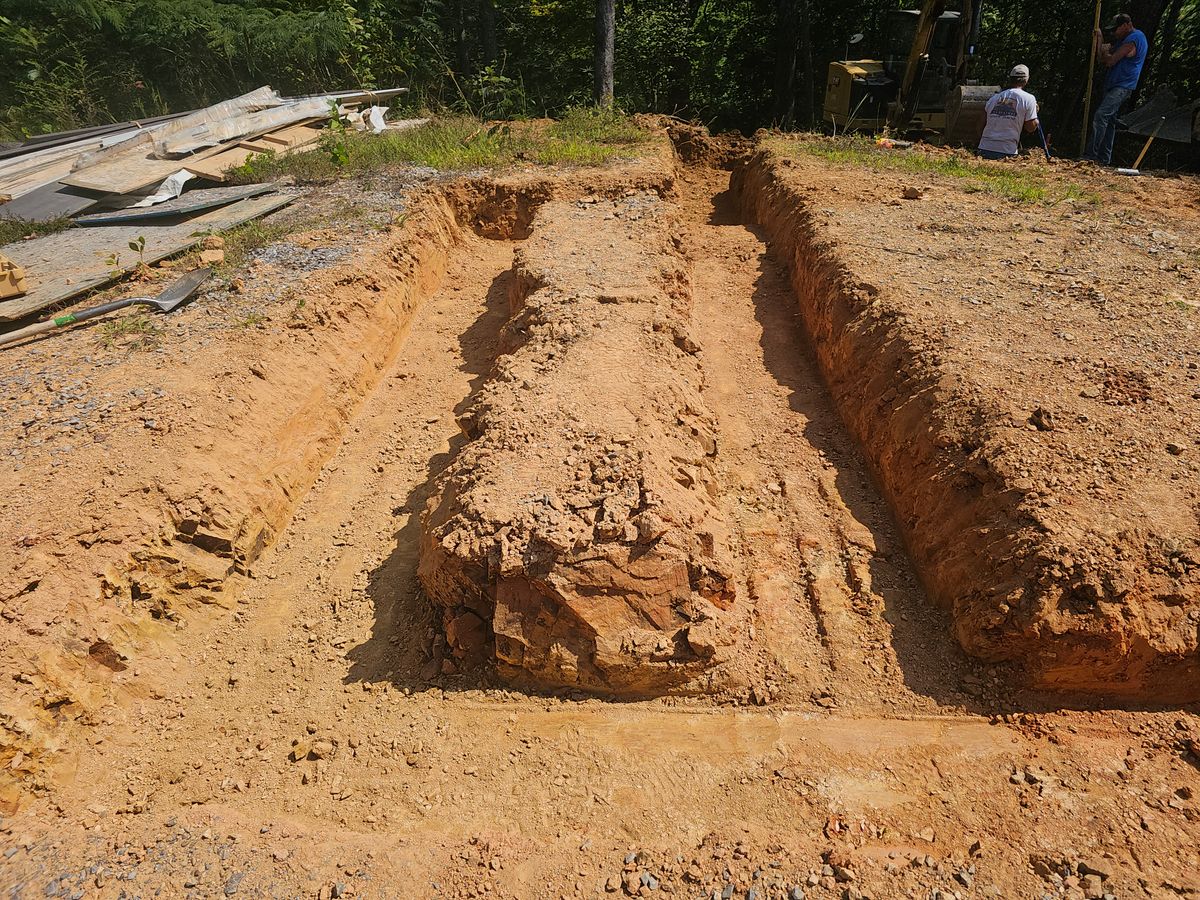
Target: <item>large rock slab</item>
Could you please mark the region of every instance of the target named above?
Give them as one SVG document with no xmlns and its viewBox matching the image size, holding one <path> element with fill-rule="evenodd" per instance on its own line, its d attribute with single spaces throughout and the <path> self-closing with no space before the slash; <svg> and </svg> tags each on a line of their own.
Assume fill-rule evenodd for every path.
<svg viewBox="0 0 1200 900">
<path fill-rule="evenodd" d="M 530 239 L 518 250 L 511 297 L 513 317 L 502 335 L 506 352 L 460 422 L 469 442 L 442 475 L 425 514 L 420 577 L 432 601 L 443 609 L 444 640 L 435 651 L 456 665 L 493 659 L 501 673 L 519 682 L 641 696 L 700 685 L 728 657 L 739 618 L 725 527 L 715 502 L 719 489 L 712 461 L 719 449 L 715 421 L 700 396 L 702 377 L 690 328 L 691 299 L 685 266 L 663 202 L 651 194 L 635 194 L 616 201 L 549 202 L 536 214 Z"/>
</svg>

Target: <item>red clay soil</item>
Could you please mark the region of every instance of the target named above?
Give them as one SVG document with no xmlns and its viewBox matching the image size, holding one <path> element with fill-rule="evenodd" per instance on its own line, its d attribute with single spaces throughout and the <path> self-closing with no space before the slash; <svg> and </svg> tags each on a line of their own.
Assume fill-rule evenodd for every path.
<svg viewBox="0 0 1200 900">
<path fill-rule="evenodd" d="M 922 590 L 912 522 L 884 475 L 845 392 L 789 281 L 796 254 L 773 252 L 765 229 L 744 225 L 726 173 L 655 158 L 593 171 L 542 171 L 411 191 L 381 180 L 378 223 L 335 213 L 345 183 L 300 200 L 329 210 L 307 234 L 275 244 L 164 324 L 161 353 L 99 342 L 86 326 L 0 356 L 0 378 L 53 375 L 54 394 L 32 383 L 2 397 L 64 420 L 19 444 L 10 414 L 0 424 L 16 455 L 3 485 L 48 535 L 32 547 L 0 547 L 6 565 L 44 548 L 37 603 L 22 597 L 3 605 L 5 736 L 0 761 L 8 789 L 0 816 L 0 893 L 16 896 L 576 898 L 643 896 L 794 898 L 1174 898 L 1200 895 L 1200 721 L 1192 710 L 1062 709 L 1062 698 L 1017 691 L 1011 668 L 966 655 L 952 638 L 953 617 Z M 704 455 L 705 517 L 725 526 L 737 637 L 726 663 L 707 668 L 714 692 L 622 702 L 511 689 L 527 669 L 463 665 L 446 649 L 446 620 L 417 579 L 425 510 L 452 487 L 503 423 L 487 420 L 509 389 L 554 400 L 573 376 L 567 412 L 621 422 L 610 461 L 659 479 L 662 460 L 629 457 L 659 431 L 686 444 L 657 394 L 614 407 L 607 395 L 659 378 L 694 386 L 718 452 Z M 900 206 L 898 178 L 813 164 L 798 189 L 805 230 L 847 214 L 855 226 L 811 258 L 870 267 L 877 302 L 905 298 L 907 329 L 919 323 L 945 361 L 970 321 L 974 368 L 1052 342 L 1087 343 L 1077 291 L 1036 268 L 998 263 L 1043 241 L 1088 241 L 1113 225 L 1099 213 L 963 194 L 929 178 L 924 199 Z M 137 504 L 177 483 L 222 497 L 233 522 L 249 518 L 250 498 L 283 495 L 274 478 L 290 486 L 258 557 L 199 550 L 235 572 L 188 588 L 148 581 L 153 600 L 100 597 L 99 562 L 141 574 L 143 556 L 187 548 L 167 510 Z M 555 328 L 576 312 L 544 294 L 555 283 L 584 299 L 588 267 L 564 233 L 577 220 L 589 226 L 578 248 L 622 250 L 594 261 L 594 276 L 652 279 L 658 270 L 687 276 L 644 292 L 654 303 L 595 303 L 580 322 L 602 314 L 615 333 L 607 351 L 637 352 L 657 370 L 586 380 Z M 1157 237 L 1142 258 L 1117 248 L 1136 283 L 1177 289 L 1193 276 L 1178 184 L 1148 184 L 1141 202 L 1166 210 L 1151 229 L 1177 236 L 1183 258 Z M 1071 470 L 1050 444 L 1106 419 L 1048 392 L 1035 425 L 1008 429 L 1027 470 L 1066 481 Z M 528 465 L 541 441 L 548 484 L 563 475 L 554 404 L 511 403 Z M 301 422 L 281 466 L 259 472 L 287 422 L 320 385 L 327 393 L 308 444 Z M 996 302 L 1029 336 L 987 349 L 983 315 Z M 1164 366 L 1149 401 L 1191 415 L 1176 397 L 1189 371 Z M 930 243 L 993 235 L 988 252 L 932 261 Z M 57 450 L 78 432 L 106 434 L 109 458 Z M 1124 336 L 1143 334 L 1106 284 L 1108 326 Z M 119 544 L 75 539 L 75 531 L 112 521 Z M 993 403 L 1017 402 L 1030 387 L 979 385 Z M 506 490 L 517 523 L 551 522 L 554 503 L 534 517 Z M 1182 333 L 1193 320 L 1141 301 L 1151 311 Z M 932 298 L 953 288 L 959 327 Z M 1012 297 L 1045 280 L 1032 313 Z M 1146 350 L 1133 342 L 1113 364 L 1131 367 Z M 622 532 L 597 546 L 645 548 Z M 521 484 L 518 467 L 494 473 L 496 484 Z M 350 383 L 333 364 L 375 374 Z M 1009 251 L 1017 222 L 1032 245 Z M 905 244 L 877 234 L 884 215 Z M 175 456 L 207 477 L 193 484 Z M 63 668 L 26 664 L 55 654 Z M 894 354 L 915 371 L 926 357 Z M 885 403 L 879 428 L 898 427 Z M 1091 190 L 1104 179 L 1070 172 Z M 646 330 L 620 331 L 626 315 Z M 870 241 L 870 258 L 846 260 Z M 89 411 L 91 395 L 115 394 Z"/>
<path fill-rule="evenodd" d="M 451 254 L 471 229 L 488 234 L 521 233 L 539 204 L 555 196 L 669 187 L 674 175 L 661 154 L 619 169 L 582 172 L 574 179 L 554 179 L 537 173 L 436 185 L 409 198 L 404 224 L 395 224 L 395 197 L 384 192 L 362 216 L 383 214 L 364 243 L 351 231 L 307 227 L 204 291 L 199 299 L 165 320 L 132 319 L 134 328 L 115 332 L 89 326 L 6 349 L 0 361 L 6 413 L 0 426 L 11 464 L 0 470 L 0 669 L 13 677 L 0 702 L 0 808 L 15 807 L 23 785 L 39 785 L 73 725 L 93 723 L 121 693 L 156 696 L 173 677 L 154 659 L 200 619 L 236 608 L 243 581 L 344 438 L 346 423 L 398 351 L 413 313 L 443 277 Z M 346 205 L 336 198 L 309 203 L 308 221 L 327 221 Z M 178 275 L 178 269 L 154 270 L 159 288 Z M 139 284 L 125 287 L 141 294 L 156 287 Z"/>
<path fill-rule="evenodd" d="M 653 695 L 685 684 L 712 689 L 712 680 L 698 681 L 711 668 L 728 662 L 747 610 L 737 610 L 727 529 L 714 500 L 720 492 L 711 461 L 718 453 L 715 420 L 700 395 L 702 372 L 693 356 L 700 348 L 691 335 L 691 291 L 667 205 L 655 195 L 630 192 L 620 200 L 545 204 L 535 218 L 532 235 L 517 253 L 505 353 L 485 387 L 459 421 L 470 442 L 443 475 L 425 518 L 421 579 L 432 601 L 445 608 L 446 671 L 494 657 L 503 674 L 544 687 L 565 686 L 625 695 Z"/>
<path fill-rule="evenodd" d="M 738 171 L 734 182 L 748 216 L 761 223 L 792 271 L 802 317 L 835 402 L 873 467 L 931 595 L 951 610 L 956 636 L 968 652 L 989 661 L 1019 661 L 1037 687 L 1156 703 L 1190 702 L 1200 698 L 1200 376 L 1195 295 L 1198 256 L 1196 187 L 1193 180 L 1122 182 L 1075 170 L 1055 175 L 1027 166 L 1033 178 L 1081 178 L 1104 198 L 1097 205 L 1069 199 L 1050 208 L 1016 204 L 985 193 L 969 193 L 952 177 L 856 170 L 853 178 L 804 152 L 804 143 L 775 140 Z"/>
</svg>

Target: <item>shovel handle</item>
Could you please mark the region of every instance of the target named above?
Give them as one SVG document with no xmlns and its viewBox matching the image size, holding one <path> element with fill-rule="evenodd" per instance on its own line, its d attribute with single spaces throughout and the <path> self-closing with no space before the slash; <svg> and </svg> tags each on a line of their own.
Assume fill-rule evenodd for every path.
<svg viewBox="0 0 1200 900">
<path fill-rule="evenodd" d="M 0 346 L 11 344 L 26 338 L 52 330 L 60 326 L 53 320 L 34 324 L 0 336 Z"/>
<path fill-rule="evenodd" d="M 1139 169 L 1142 162 L 1156 137 L 1166 121 L 1165 115 L 1159 121 L 1152 132 L 1148 137 L 1140 153 L 1132 167 L 1134 170 Z"/>
<path fill-rule="evenodd" d="M 92 318 L 127 307 L 142 300 L 141 297 L 115 301 L 75 313 L 66 313 L 44 322 L 34 324 L 0 336 L 0 346 L 4 346 L 29 337 Z"/>
</svg>

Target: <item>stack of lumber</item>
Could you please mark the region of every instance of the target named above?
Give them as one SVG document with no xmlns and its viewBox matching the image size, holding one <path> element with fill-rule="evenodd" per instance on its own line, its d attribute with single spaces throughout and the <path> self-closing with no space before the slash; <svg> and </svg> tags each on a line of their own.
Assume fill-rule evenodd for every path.
<svg viewBox="0 0 1200 900">
<path fill-rule="evenodd" d="M 278 185 L 220 186 L 229 171 L 256 155 L 295 153 L 316 143 L 331 117 L 341 117 L 362 104 L 372 105 L 402 93 L 404 89 L 344 92 L 285 99 L 267 86 L 244 95 L 187 113 L 45 135 L 0 148 L 0 218 L 30 222 L 50 222 L 70 216 L 78 227 L 0 247 L 0 258 L 9 266 L 5 292 L 0 295 L 0 325 L 22 319 L 114 279 L 143 261 L 149 263 L 189 248 L 209 233 L 234 226 L 281 208 L 294 198 L 278 192 Z M 143 248 L 136 256 L 124 251 L 133 241 Z"/>
<path fill-rule="evenodd" d="M 150 190 L 181 170 L 210 181 L 224 182 L 226 171 L 245 162 L 252 155 L 270 152 L 287 154 L 310 146 L 318 140 L 325 121 L 349 107 L 394 96 L 404 89 L 337 93 L 286 99 L 267 86 L 244 95 L 189 113 L 34 138 L 17 147 L 0 152 L 0 217 L 42 222 L 75 215 L 104 202 Z"/>
</svg>

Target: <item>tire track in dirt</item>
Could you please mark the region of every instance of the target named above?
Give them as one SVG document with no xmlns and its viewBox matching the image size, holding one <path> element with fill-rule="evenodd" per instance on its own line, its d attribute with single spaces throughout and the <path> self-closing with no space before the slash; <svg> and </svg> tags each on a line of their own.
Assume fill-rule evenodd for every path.
<svg viewBox="0 0 1200 900">
<path fill-rule="evenodd" d="M 756 609 L 756 627 L 768 652 L 766 697 L 792 700 L 813 697 L 820 705 L 877 706 L 882 703 L 921 708 L 949 700 L 965 662 L 953 647 L 945 617 L 929 603 L 909 565 L 891 520 L 831 402 L 810 356 L 787 275 L 757 231 L 743 225 L 723 172 L 693 168 L 681 185 L 680 209 L 693 266 L 695 313 L 708 379 L 706 397 L 721 422 L 721 458 L 730 490 L 731 514 L 743 542 L 743 577 Z"/>
</svg>

